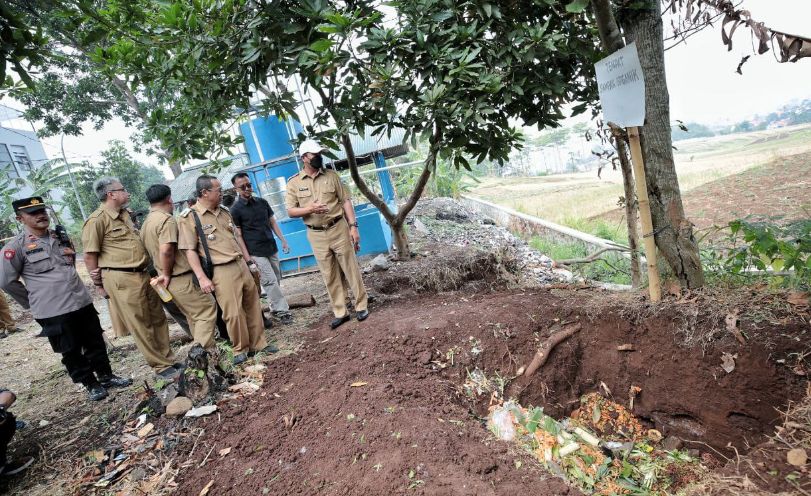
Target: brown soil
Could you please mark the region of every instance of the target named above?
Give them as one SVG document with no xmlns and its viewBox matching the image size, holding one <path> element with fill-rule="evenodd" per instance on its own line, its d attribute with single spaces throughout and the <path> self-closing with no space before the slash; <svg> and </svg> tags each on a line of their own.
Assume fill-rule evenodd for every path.
<svg viewBox="0 0 811 496">
<path fill-rule="evenodd" d="M 206 432 L 179 478 L 178 494 L 197 495 L 212 480 L 211 494 L 228 494 L 236 487 L 244 494 L 403 494 L 579 494 L 558 479 L 550 478 L 524 453 L 518 453 L 486 432 L 482 422 L 492 395 L 467 395 L 460 386 L 475 368 L 482 370 L 492 382 L 505 381 L 507 396 L 516 395 L 523 405 L 543 405 L 548 413 L 559 417 L 576 409 L 581 395 L 608 386 L 617 400 L 626 404 L 629 387 L 641 387 L 633 412 L 665 434 L 699 442 L 688 446 L 728 453 L 727 442 L 741 451 L 763 440 L 780 418 L 776 408 L 802 396 L 805 380 L 790 370 L 792 354 L 805 350 L 808 325 L 802 318 L 778 312 L 759 321 L 741 316 L 741 328 L 750 340 L 743 346 L 723 330 L 723 320 L 707 299 L 650 309 L 633 296 L 617 297 L 594 291 L 538 289 L 473 295 L 465 293 L 422 296 L 373 309 L 372 316 L 364 323 L 351 322 L 336 332 L 327 329 L 324 321 L 307 334 L 299 353 L 270 362 L 263 391 L 240 402 L 223 403 L 221 415 L 199 422 Z M 539 342 L 547 337 L 552 326 L 567 321 L 581 321 L 583 329 L 554 350 L 548 362 L 532 378 L 511 380 L 518 369 L 528 364 Z M 737 354 L 735 370 L 728 374 L 721 368 L 721 353 Z M 618 345 L 631 343 L 634 352 L 617 352 Z M 224 448 L 232 448 L 225 457 L 215 455 Z"/>
<path fill-rule="evenodd" d="M 788 221 L 807 218 L 811 210 L 811 154 L 804 153 L 779 158 L 768 164 L 708 183 L 683 194 L 684 208 L 687 215 L 699 231 L 707 230 L 715 226 L 723 226 L 732 220 L 748 216 L 761 217 L 778 217 L 784 221 Z M 624 210 L 619 209 L 599 216 L 616 223 L 622 219 Z"/>
</svg>

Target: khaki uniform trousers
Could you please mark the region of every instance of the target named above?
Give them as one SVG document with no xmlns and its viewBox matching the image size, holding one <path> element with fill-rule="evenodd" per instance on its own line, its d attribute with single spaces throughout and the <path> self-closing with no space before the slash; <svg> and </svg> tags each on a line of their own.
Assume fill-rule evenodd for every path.
<svg viewBox="0 0 811 496">
<path fill-rule="evenodd" d="M 215 266 L 212 281 L 215 287 L 215 297 L 222 310 L 222 317 L 226 325 L 235 355 L 252 351 L 259 351 L 267 346 L 260 300 L 258 290 L 250 271 L 242 260 L 237 260 L 232 262 Z"/>
<path fill-rule="evenodd" d="M 182 313 L 186 316 L 190 330 L 195 342 L 200 344 L 204 349 L 209 349 L 215 345 L 214 336 L 216 321 L 216 304 L 212 296 L 204 293 L 194 284 L 191 272 L 171 278 L 168 290 L 173 295 L 173 300 Z"/>
<path fill-rule="evenodd" d="M 0 330 L 6 329 L 9 330 L 13 330 L 15 326 L 15 322 L 12 318 L 9 305 L 4 294 L 0 294 Z"/>
<path fill-rule="evenodd" d="M 316 231 L 308 228 L 307 235 L 330 298 L 333 314 L 337 319 L 347 315 L 346 300 L 346 293 L 342 276 L 346 279 L 355 298 L 355 310 L 359 312 L 367 309 L 367 294 L 356 257 L 353 244 L 350 237 L 348 224 L 343 219 L 334 226 L 324 231 Z"/>
<path fill-rule="evenodd" d="M 173 365 L 174 356 L 169 345 L 168 324 L 158 295 L 149 284 L 149 276 L 144 272 L 129 272 L 103 269 L 103 287 L 110 297 L 111 306 L 126 330 L 132 333 L 136 346 L 150 366 L 158 373 Z"/>
</svg>

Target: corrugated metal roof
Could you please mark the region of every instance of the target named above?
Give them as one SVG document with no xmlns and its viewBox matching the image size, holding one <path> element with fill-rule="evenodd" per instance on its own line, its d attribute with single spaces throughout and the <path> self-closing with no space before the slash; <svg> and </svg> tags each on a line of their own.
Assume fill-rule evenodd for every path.
<svg viewBox="0 0 811 496">
<path fill-rule="evenodd" d="M 404 141 L 404 130 L 398 128 L 393 130 L 391 136 L 387 136 L 385 132 L 376 136 L 367 135 L 362 136 L 355 133 L 350 134 L 350 139 L 359 165 L 361 165 L 372 162 L 371 154 L 378 151 L 382 152 L 385 158 L 389 158 L 403 155 L 408 152 L 408 146 Z M 346 160 L 346 155 L 342 147 L 338 150 L 330 150 L 336 155 L 335 166 L 336 170 L 342 170 L 348 168 Z"/>
<path fill-rule="evenodd" d="M 211 162 L 205 163 L 193 166 L 185 170 L 169 184 L 172 191 L 172 197 L 175 202 L 181 202 L 194 197 L 196 179 L 205 172 L 211 166 Z M 249 165 L 249 160 L 248 155 L 243 153 L 225 158 L 217 161 L 226 164 L 217 172 L 207 171 L 217 177 L 220 182 L 230 186 L 230 179 L 236 172 L 246 169 Z"/>
</svg>

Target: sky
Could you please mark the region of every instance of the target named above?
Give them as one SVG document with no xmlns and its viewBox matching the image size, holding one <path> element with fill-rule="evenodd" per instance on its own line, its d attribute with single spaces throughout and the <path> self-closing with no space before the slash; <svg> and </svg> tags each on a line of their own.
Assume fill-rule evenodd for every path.
<svg viewBox="0 0 811 496">
<path fill-rule="evenodd" d="M 795 63 L 778 64 L 771 51 L 761 56 L 753 55 L 743 68 L 743 76 L 734 72 L 742 56 L 753 53 L 751 37 L 748 30 L 739 27 L 734 38 L 733 50 L 729 53 L 721 41 L 720 23 L 690 38 L 686 42 L 666 52 L 666 67 L 671 105 L 671 119 L 706 124 L 730 124 L 758 114 L 766 114 L 793 100 L 811 98 L 811 57 Z M 754 18 L 777 30 L 811 37 L 811 0 L 743 0 L 742 8 L 749 9 Z M 128 142 L 131 132 L 119 119 L 109 123 L 100 131 L 88 129 L 82 137 L 64 137 L 65 153 L 71 161 L 89 160 L 98 161 L 109 140 L 118 139 Z M 60 155 L 60 137 L 43 139 L 47 156 L 54 158 Z M 154 157 L 133 153 L 143 163 L 159 165 Z M 167 167 L 162 167 L 167 177 L 171 177 Z"/>
</svg>

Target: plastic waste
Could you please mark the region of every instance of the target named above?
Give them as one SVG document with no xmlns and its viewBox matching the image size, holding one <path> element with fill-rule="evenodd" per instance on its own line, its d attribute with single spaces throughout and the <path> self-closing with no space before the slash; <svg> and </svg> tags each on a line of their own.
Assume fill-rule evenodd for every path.
<svg viewBox="0 0 811 496">
<path fill-rule="evenodd" d="M 512 411 L 514 406 L 512 402 L 508 402 L 501 406 L 494 408 L 488 416 L 487 424 L 489 429 L 499 438 L 506 441 L 512 441 L 515 437 L 516 433 L 515 428 L 515 418 Z"/>
</svg>

